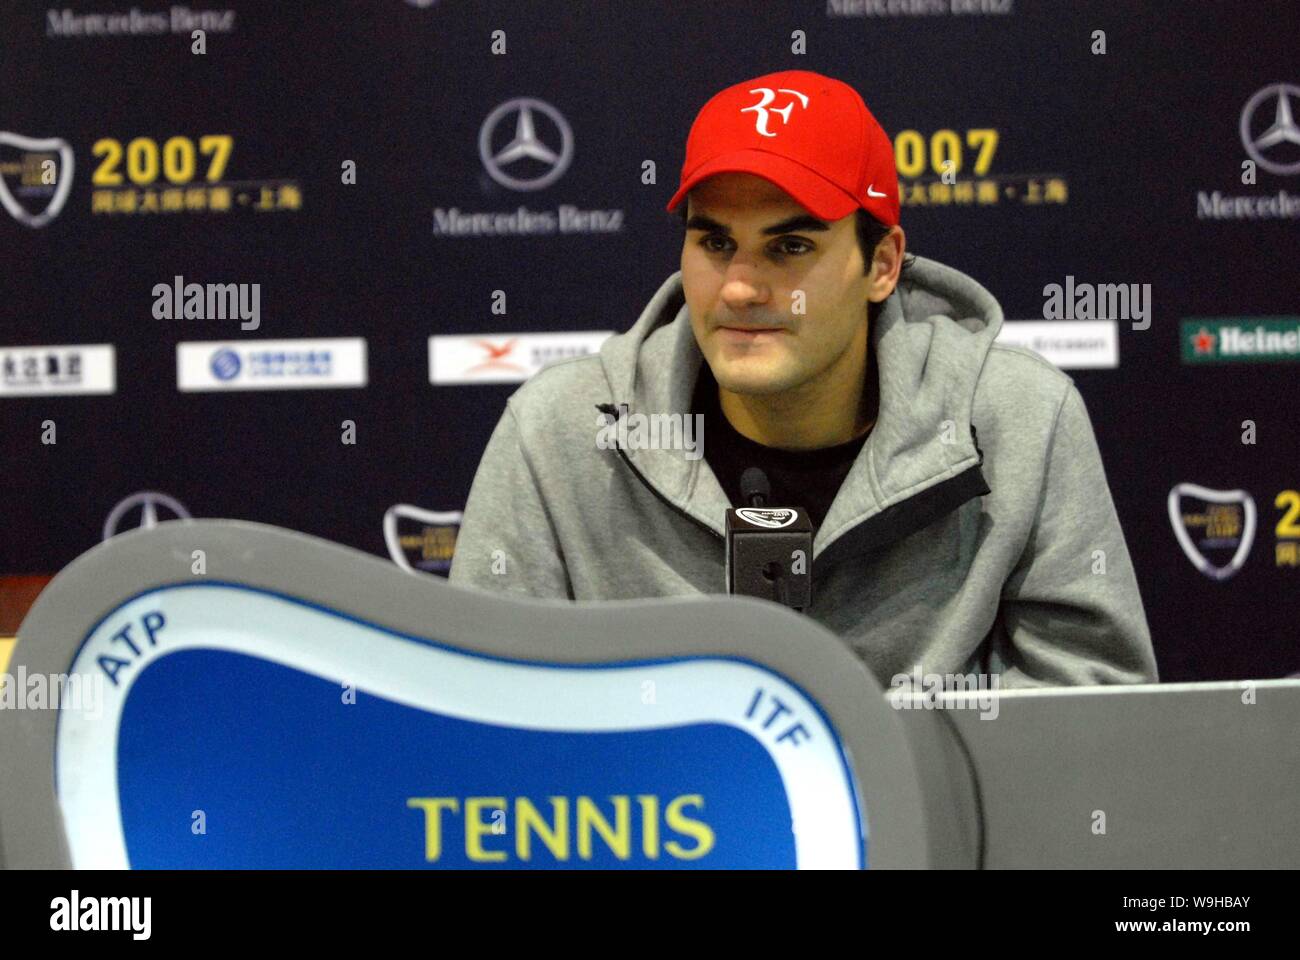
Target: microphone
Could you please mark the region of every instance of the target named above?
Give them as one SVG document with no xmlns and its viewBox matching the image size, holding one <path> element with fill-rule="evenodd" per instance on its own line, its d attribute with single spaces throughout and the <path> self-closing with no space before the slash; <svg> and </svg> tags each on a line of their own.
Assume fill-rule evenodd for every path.
<svg viewBox="0 0 1300 960">
<path fill-rule="evenodd" d="M 759 467 L 749 467 L 741 475 L 741 499 L 747 506 L 727 509 L 725 526 L 727 594 L 758 597 L 779 603 L 801 612 L 811 604 L 812 524 L 805 510 L 797 507 L 781 508 L 770 506 L 772 488 L 766 475 Z"/>
<path fill-rule="evenodd" d="M 771 495 L 770 484 L 764 472 L 759 467 L 750 467 L 743 472 L 741 478 L 741 489 L 742 499 L 748 507 L 763 508 Z"/>
</svg>

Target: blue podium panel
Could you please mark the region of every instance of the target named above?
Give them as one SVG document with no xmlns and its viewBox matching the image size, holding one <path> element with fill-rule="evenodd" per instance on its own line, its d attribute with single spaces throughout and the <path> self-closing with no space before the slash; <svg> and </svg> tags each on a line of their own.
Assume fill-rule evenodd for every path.
<svg viewBox="0 0 1300 960">
<path fill-rule="evenodd" d="M 54 782 L 73 867 L 187 867 L 827 868 L 866 867 L 866 831 L 845 750 L 821 709 L 803 690 L 771 669 L 733 656 L 694 656 L 561 666 L 458 650 L 432 639 L 396 632 L 285 593 L 231 583 L 207 581 L 158 587 L 121 603 L 90 630 L 68 669 L 88 695 L 81 704 L 59 710 Z"/>
</svg>

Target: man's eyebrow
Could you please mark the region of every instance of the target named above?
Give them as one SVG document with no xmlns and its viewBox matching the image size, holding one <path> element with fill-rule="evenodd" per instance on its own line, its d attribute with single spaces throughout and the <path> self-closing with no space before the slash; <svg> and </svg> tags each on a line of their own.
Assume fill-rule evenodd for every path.
<svg viewBox="0 0 1300 960">
<path fill-rule="evenodd" d="M 827 231 L 831 228 L 827 222 L 807 214 L 799 214 L 761 229 L 763 235 L 777 235 L 791 232 L 808 231 Z M 686 225 L 687 230 L 696 229 L 723 235 L 730 235 L 731 231 L 729 227 L 707 216 L 698 214 L 690 217 Z"/>
</svg>

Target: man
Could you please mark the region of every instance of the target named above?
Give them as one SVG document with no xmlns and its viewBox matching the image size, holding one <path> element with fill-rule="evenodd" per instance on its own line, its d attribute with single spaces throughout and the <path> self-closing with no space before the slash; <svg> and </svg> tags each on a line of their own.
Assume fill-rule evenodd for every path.
<svg viewBox="0 0 1300 960">
<path fill-rule="evenodd" d="M 886 685 L 898 674 L 992 672 L 1007 686 L 1155 681 L 1156 667 L 1142 604 L 1084 403 L 1069 377 L 1032 352 L 994 343 L 1003 315 L 993 296 L 968 276 L 934 261 L 905 255 L 893 145 L 852 87 L 813 72 L 786 70 L 722 90 L 702 108 L 690 132 L 681 184 L 668 209 L 687 203 L 681 270 L 665 281 L 629 332 L 610 338 L 596 355 L 564 361 L 541 371 L 513 395 L 488 444 L 469 497 L 449 580 L 524 595 L 589 601 L 724 592 L 725 509 L 740 504 L 740 474 L 753 465 L 768 474 L 774 506 L 804 506 L 814 520 L 813 601 L 807 613 L 840 635 Z M 619 418 L 702 416 L 704 459 L 690 442 L 623 443 L 612 426 Z"/>
</svg>

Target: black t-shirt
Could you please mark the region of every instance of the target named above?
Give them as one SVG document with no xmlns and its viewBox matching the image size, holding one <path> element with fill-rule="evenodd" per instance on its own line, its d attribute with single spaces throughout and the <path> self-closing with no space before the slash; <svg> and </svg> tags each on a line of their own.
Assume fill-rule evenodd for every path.
<svg viewBox="0 0 1300 960">
<path fill-rule="evenodd" d="M 693 398 L 693 412 L 704 415 L 703 453 L 733 507 L 745 506 L 741 496 L 741 476 L 748 467 L 760 467 L 771 484 L 771 500 L 766 505 L 776 507 L 801 507 L 808 512 L 815 529 L 820 527 L 838 491 L 871 431 L 847 443 L 815 450 L 791 451 L 766 446 L 740 435 L 721 412 L 717 384 L 707 363 L 702 363 Z"/>
</svg>

